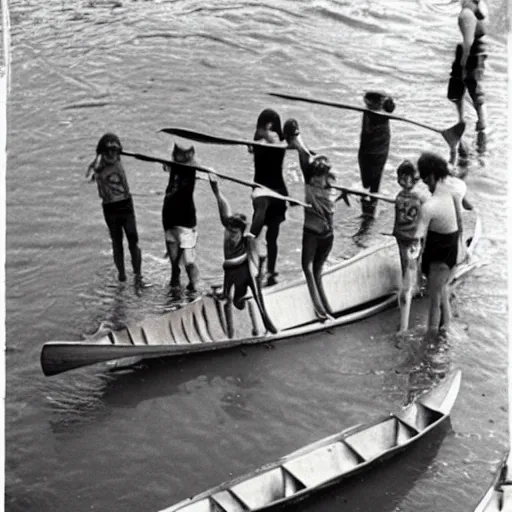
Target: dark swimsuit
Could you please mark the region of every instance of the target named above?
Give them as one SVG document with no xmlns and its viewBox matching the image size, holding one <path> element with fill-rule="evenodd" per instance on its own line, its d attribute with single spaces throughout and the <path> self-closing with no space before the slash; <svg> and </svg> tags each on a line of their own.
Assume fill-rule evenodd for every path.
<svg viewBox="0 0 512 512">
<path fill-rule="evenodd" d="M 444 263 L 451 269 L 456 265 L 458 253 L 459 232 L 458 230 L 451 233 L 443 234 L 428 230 L 423 253 L 421 266 L 423 274 L 429 276 L 430 263 Z"/>
</svg>

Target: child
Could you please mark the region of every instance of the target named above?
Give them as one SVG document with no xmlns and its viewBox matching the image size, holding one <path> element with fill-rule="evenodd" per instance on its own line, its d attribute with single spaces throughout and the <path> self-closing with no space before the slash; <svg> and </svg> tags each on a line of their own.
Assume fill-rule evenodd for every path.
<svg viewBox="0 0 512 512">
<path fill-rule="evenodd" d="M 233 305 L 240 310 L 244 309 L 245 305 L 244 299 L 249 287 L 261 314 L 264 325 L 269 332 L 276 333 L 277 331 L 266 311 L 262 298 L 260 284 L 258 280 L 258 255 L 255 237 L 250 233 L 245 233 L 247 227 L 246 216 L 242 214 L 232 214 L 229 204 L 224 196 L 220 193 L 217 181 L 213 174 L 209 174 L 210 184 L 217 201 L 221 222 L 225 228 L 224 237 L 224 279 L 223 294 L 226 300 L 224 308 L 229 337 L 232 338 L 234 334 L 233 317 Z"/>
<path fill-rule="evenodd" d="M 289 146 L 298 149 L 300 165 L 305 179 L 305 194 L 306 202 L 310 204 L 310 208 L 305 209 L 302 244 L 302 267 L 317 317 L 321 321 L 333 320 L 331 311 L 323 288 L 322 277 L 323 266 L 329 255 L 333 245 L 333 216 L 337 193 L 331 186 L 335 181 L 335 176 L 330 172 L 331 166 L 326 156 L 318 155 L 313 155 L 305 146 L 300 135 L 297 121 L 290 119 L 285 124 L 284 129 L 285 137 Z"/>
<path fill-rule="evenodd" d="M 409 160 L 404 160 L 397 169 L 397 180 L 402 189 L 396 197 L 395 212 L 395 221 L 393 233 L 398 244 L 402 273 L 402 283 L 399 301 L 401 309 L 401 331 L 407 330 L 409 321 L 410 303 L 412 297 L 419 289 L 421 282 L 421 268 L 418 261 L 421 249 L 421 245 L 416 237 L 416 232 L 421 206 L 430 196 L 429 192 L 416 185 L 420 182 L 417 170 Z"/>
<path fill-rule="evenodd" d="M 99 195 L 102 200 L 104 216 L 111 237 L 113 249 L 113 257 L 118 273 L 118 279 L 122 282 L 126 281 L 123 244 L 123 230 L 126 235 L 128 242 L 134 276 L 136 285 L 142 285 L 141 266 L 141 252 L 138 245 L 138 235 L 134 207 L 125 172 L 120 159 L 122 148 L 119 138 L 114 133 L 107 133 L 99 139 L 96 150 L 97 155 L 94 161 L 87 169 L 86 178 L 92 173 L 91 181 L 96 181 L 98 188 Z"/>
<path fill-rule="evenodd" d="M 363 188 L 369 189 L 370 193 L 378 193 L 383 170 L 388 156 L 390 144 L 390 127 L 388 118 L 377 113 L 380 112 L 392 113 L 396 105 L 391 97 L 381 92 L 371 91 L 365 93 L 364 100 L 366 108 L 374 112 L 363 112 L 362 126 L 358 156 L 358 160 Z M 375 217 L 377 213 L 377 200 L 373 198 L 362 198 L 362 215 Z"/>
<path fill-rule="evenodd" d="M 277 284 L 276 264 L 278 251 L 278 240 L 280 225 L 286 218 L 286 202 L 275 198 L 253 194 L 253 216 L 250 231 L 255 237 L 259 238 L 263 227 L 267 227 L 266 234 L 267 256 L 261 254 L 259 262 L 259 276 L 261 283 L 263 280 L 265 259 L 267 263 L 267 287 Z M 286 149 L 271 149 L 256 147 L 252 151 L 254 155 L 254 181 L 284 195 L 288 195 L 283 176 L 283 165 Z M 283 140 L 280 117 L 277 112 L 271 109 L 265 109 L 260 114 L 257 120 L 254 140 L 271 144 L 276 144 Z"/>
<path fill-rule="evenodd" d="M 197 223 L 194 196 L 196 177 L 196 169 L 184 168 L 177 165 L 163 165 L 164 171 L 169 172 L 169 180 L 166 188 L 162 211 L 162 222 L 167 252 L 171 265 L 171 273 L 170 288 L 174 291 L 180 288 L 180 263 L 182 260 L 188 277 L 187 291 L 194 293 L 196 289 L 199 273 L 196 263 Z M 195 150 L 194 145 L 187 149 L 183 148 L 177 144 L 174 144 L 172 154 L 173 161 L 189 165 L 195 165 Z"/>
</svg>

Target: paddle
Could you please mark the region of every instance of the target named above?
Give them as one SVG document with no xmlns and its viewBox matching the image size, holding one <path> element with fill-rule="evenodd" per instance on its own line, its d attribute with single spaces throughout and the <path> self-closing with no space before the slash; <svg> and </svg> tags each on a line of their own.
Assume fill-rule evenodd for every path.
<svg viewBox="0 0 512 512">
<path fill-rule="evenodd" d="M 257 141 L 250 141 L 241 139 L 227 138 L 219 137 L 191 130 L 171 127 L 172 128 L 166 128 L 159 130 L 162 132 L 198 142 L 225 145 L 241 145 L 251 147 L 263 147 L 271 149 L 289 149 L 285 142 L 278 144 L 270 144 Z"/>
<path fill-rule="evenodd" d="M 394 204 L 396 202 L 395 199 L 380 194 L 367 192 L 362 190 L 353 189 L 336 185 L 331 185 L 328 187 L 342 192 L 342 196 L 338 199 L 344 199 L 346 203 L 350 206 L 346 198 L 346 194 L 357 195 L 357 196 L 374 198 L 377 199 Z"/>
<path fill-rule="evenodd" d="M 370 112 L 376 115 L 412 124 L 435 132 L 441 134 L 449 146 L 451 150 L 455 150 L 465 129 L 465 122 L 460 122 L 449 128 L 442 130 L 422 123 L 399 116 L 394 115 L 381 112 L 376 112 L 365 108 L 337 102 L 333 102 L 302 97 L 300 96 L 277 93 L 268 93 L 269 95 L 280 98 L 334 107 L 337 108 L 362 112 Z"/>
<path fill-rule="evenodd" d="M 254 189 L 259 188 L 265 191 L 266 195 L 286 201 L 289 203 L 299 205 L 305 207 L 310 207 L 309 204 L 294 198 L 280 194 L 269 188 L 257 183 L 250 181 L 219 173 L 210 168 L 197 165 L 190 165 L 171 160 L 154 157 L 138 153 L 134 153 L 123 151 L 121 151 L 121 154 L 127 156 L 143 161 L 165 164 L 170 165 L 175 165 L 190 169 L 215 175 L 220 178 L 240 184 Z"/>
</svg>

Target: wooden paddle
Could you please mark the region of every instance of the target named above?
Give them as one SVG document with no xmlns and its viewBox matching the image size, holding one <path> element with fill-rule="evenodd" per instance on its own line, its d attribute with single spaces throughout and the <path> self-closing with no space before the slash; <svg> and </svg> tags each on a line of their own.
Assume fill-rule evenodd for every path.
<svg viewBox="0 0 512 512">
<path fill-rule="evenodd" d="M 465 129 L 465 122 L 460 122 L 449 128 L 442 130 L 419 122 L 402 117 L 382 112 L 376 112 L 365 108 L 337 102 L 333 102 L 302 97 L 301 96 L 277 93 L 268 93 L 269 95 L 280 98 L 334 107 L 337 108 L 362 112 L 370 112 L 376 115 L 412 124 L 435 132 L 441 134 L 449 146 L 451 150 L 455 150 Z"/>
<path fill-rule="evenodd" d="M 211 135 L 191 130 L 171 127 L 172 128 L 166 128 L 159 130 L 162 132 L 198 142 L 205 143 L 225 145 L 241 145 L 251 147 L 263 147 L 271 149 L 290 149 L 285 142 L 278 144 L 270 144 L 258 141 L 252 141 L 240 139 L 229 138 L 225 138 Z"/>
<path fill-rule="evenodd" d="M 299 205 L 305 207 L 311 207 L 308 203 L 291 197 L 282 195 L 269 188 L 255 182 L 250 181 L 219 173 L 210 168 L 197 165 L 190 165 L 171 160 L 154 157 L 138 153 L 134 153 L 123 151 L 120 154 L 144 161 L 159 163 L 169 165 L 175 165 L 190 169 L 215 175 L 220 178 L 240 184 L 249 187 L 253 189 L 258 188 L 264 190 L 266 195 L 283 200 L 289 203 Z"/>
<path fill-rule="evenodd" d="M 368 197 L 377 199 L 394 204 L 396 202 L 395 199 L 380 194 L 367 192 L 363 190 L 359 190 L 340 186 L 336 185 L 331 185 L 328 187 L 342 192 L 340 199 L 344 199 L 346 203 L 347 202 L 345 194 L 355 195 L 363 197 Z"/>
</svg>

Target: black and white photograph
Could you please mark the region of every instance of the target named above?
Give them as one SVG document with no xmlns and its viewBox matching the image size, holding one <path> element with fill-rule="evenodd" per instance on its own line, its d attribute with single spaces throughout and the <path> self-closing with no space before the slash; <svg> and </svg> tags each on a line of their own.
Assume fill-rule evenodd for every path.
<svg viewBox="0 0 512 512">
<path fill-rule="evenodd" d="M 509 339 L 510 164 L 512 141 L 509 70 L 510 5 L 505 0 L 0 0 L 2 15 L 0 77 L 0 150 L 3 275 L 4 401 L 4 511 L 11 512 L 251 512 L 273 510 L 305 512 L 512 512 L 512 478 Z"/>
</svg>

